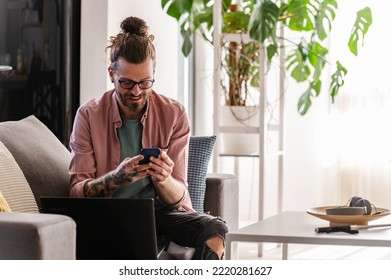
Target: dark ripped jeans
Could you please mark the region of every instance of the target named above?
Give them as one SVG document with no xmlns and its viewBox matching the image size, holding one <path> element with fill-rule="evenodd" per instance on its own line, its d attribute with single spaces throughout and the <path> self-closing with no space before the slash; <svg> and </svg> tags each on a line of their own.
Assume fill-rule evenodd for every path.
<svg viewBox="0 0 391 280">
<path fill-rule="evenodd" d="M 225 235 L 228 230 L 226 223 L 221 218 L 212 216 L 207 214 L 203 214 L 196 212 L 187 212 L 175 210 L 171 210 L 157 209 L 155 212 L 157 236 L 167 236 L 172 241 L 180 245 L 195 248 L 195 251 L 192 259 L 196 260 L 211 259 L 216 259 L 217 255 L 206 244 L 207 240 L 213 237 L 218 236 L 225 240 Z"/>
</svg>

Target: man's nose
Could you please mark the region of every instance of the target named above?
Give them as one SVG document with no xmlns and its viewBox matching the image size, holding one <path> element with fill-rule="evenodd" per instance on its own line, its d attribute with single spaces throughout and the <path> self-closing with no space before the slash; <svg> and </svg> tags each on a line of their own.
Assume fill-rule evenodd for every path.
<svg viewBox="0 0 391 280">
<path fill-rule="evenodd" d="M 138 84 L 135 84 L 132 90 L 131 91 L 132 94 L 136 96 L 140 95 L 142 91 L 141 89 L 140 89 Z"/>
</svg>

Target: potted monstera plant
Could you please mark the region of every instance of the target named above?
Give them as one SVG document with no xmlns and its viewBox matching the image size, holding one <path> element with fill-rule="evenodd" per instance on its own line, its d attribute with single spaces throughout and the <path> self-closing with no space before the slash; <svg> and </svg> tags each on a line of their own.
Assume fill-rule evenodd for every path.
<svg viewBox="0 0 391 280">
<path fill-rule="evenodd" d="M 259 85 L 259 63 L 265 63 L 259 61 L 258 49 L 262 46 L 265 50 L 266 65 L 270 65 L 273 60 L 279 56 L 281 48 L 290 46 L 285 58 L 285 69 L 296 82 L 306 84 L 306 88 L 299 98 L 297 104 L 298 112 L 302 115 L 306 114 L 311 106 L 313 99 L 320 94 L 322 87 L 321 77 L 326 64 L 330 64 L 332 71 L 328 91 L 333 101 L 344 82 L 344 78 L 348 71 L 339 60 L 334 63 L 328 61 L 328 48 L 325 40 L 330 33 L 338 8 L 338 0 L 244 0 L 240 1 L 222 0 L 223 33 L 247 33 L 253 41 L 239 44 L 234 42 L 222 45 L 222 53 L 226 55 L 222 60 L 222 67 L 229 77 L 229 82 L 223 85 L 226 98 L 226 105 L 246 106 L 249 99 L 248 88 Z M 208 42 L 213 43 L 213 10 L 214 0 L 162 0 L 161 4 L 164 11 L 178 21 L 183 39 L 182 52 L 187 57 L 192 49 L 192 36 L 197 32 Z M 349 50 L 354 56 L 358 54 L 359 44 L 363 42 L 365 36 L 372 22 L 371 8 L 366 7 L 356 12 L 356 19 L 353 23 L 351 34 L 346 39 Z M 277 31 L 281 26 L 289 31 L 289 37 L 281 37 Z"/>
</svg>

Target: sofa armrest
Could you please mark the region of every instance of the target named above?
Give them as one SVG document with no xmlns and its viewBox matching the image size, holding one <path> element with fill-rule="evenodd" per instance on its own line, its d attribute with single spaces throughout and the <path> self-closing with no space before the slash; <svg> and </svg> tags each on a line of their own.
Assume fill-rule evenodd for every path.
<svg viewBox="0 0 391 280">
<path fill-rule="evenodd" d="M 16 260 L 21 259 L 25 260 L 50 259 L 59 260 L 76 258 L 76 224 L 73 219 L 64 215 L 51 214 L 23 213 L 11 212 L 13 213 L 0 213 L 0 259 Z"/>
<path fill-rule="evenodd" d="M 218 216 L 227 222 L 229 230 L 233 230 L 238 228 L 239 216 L 239 186 L 238 179 L 235 175 L 227 174 L 213 173 L 207 175 L 205 196 L 204 205 L 205 212 L 210 212 L 211 215 Z"/>
</svg>

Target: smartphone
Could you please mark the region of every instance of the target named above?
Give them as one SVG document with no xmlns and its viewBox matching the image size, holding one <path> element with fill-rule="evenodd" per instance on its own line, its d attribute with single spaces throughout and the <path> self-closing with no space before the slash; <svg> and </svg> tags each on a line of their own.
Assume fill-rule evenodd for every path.
<svg viewBox="0 0 391 280">
<path fill-rule="evenodd" d="M 152 156 L 158 158 L 159 158 L 160 153 L 160 149 L 158 148 L 145 148 L 141 149 L 141 155 L 145 156 L 143 157 L 145 158 L 138 163 L 141 164 L 145 164 L 149 162 L 150 162 L 150 157 Z"/>
</svg>

